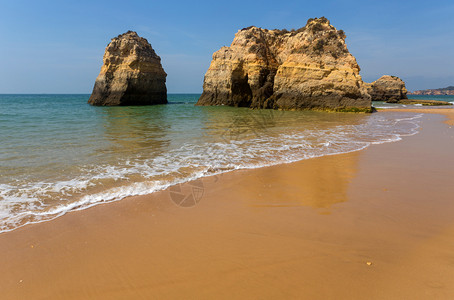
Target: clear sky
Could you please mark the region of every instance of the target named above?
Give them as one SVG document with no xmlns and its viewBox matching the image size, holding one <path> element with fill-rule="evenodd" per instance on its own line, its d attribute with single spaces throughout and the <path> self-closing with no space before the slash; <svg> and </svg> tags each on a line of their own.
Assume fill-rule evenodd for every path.
<svg viewBox="0 0 454 300">
<path fill-rule="evenodd" d="M 167 88 L 169 93 L 198 93 L 202 91 L 203 77 L 210 63 L 212 54 L 224 45 L 228 46 L 239 29 L 252 25 L 270 29 L 279 28 L 298 28 L 304 26 L 308 18 L 326 16 L 336 28 L 346 31 L 348 48 L 358 61 L 363 79 L 370 82 L 385 74 L 398 76 L 405 80 L 409 90 L 445 87 L 454 84 L 454 1 L 387 1 L 328 1 L 244 1 L 119 1 L 115 0 L 103 1 L 50 1 L 0 0 L 0 93 L 91 93 L 96 78 L 100 70 L 104 50 L 110 39 L 128 30 L 133 30 L 148 40 L 161 58 L 163 66 L 168 75 Z"/>
</svg>

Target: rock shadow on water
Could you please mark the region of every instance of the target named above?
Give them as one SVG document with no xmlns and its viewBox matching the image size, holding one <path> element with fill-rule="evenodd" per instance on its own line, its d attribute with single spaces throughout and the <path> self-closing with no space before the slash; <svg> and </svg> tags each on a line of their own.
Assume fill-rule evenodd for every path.
<svg viewBox="0 0 454 300">
<path fill-rule="evenodd" d="M 171 138 L 166 135 L 170 130 L 171 126 L 164 116 L 163 108 L 158 106 L 149 107 L 143 106 L 120 107 L 99 108 L 99 111 L 102 116 L 102 126 L 105 138 L 110 143 L 100 152 L 114 154 L 127 153 L 132 154 L 134 153 L 139 154 L 147 149 L 147 154 L 155 153 L 157 154 L 166 152 L 171 142 Z"/>
<path fill-rule="evenodd" d="M 297 132 L 304 130 L 335 130 L 338 125 L 358 125 L 365 121 L 370 115 L 358 114 L 330 113 L 328 114 L 316 111 L 295 111 L 273 110 L 253 110 L 246 108 L 234 108 L 226 106 L 206 106 L 204 107 L 199 107 L 204 115 L 202 122 L 204 134 L 208 136 L 212 136 L 220 140 L 220 136 L 224 142 L 233 142 L 248 139 L 273 137 L 283 133 Z"/>
<path fill-rule="evenodd" d="M 259 138 L 270 134 L 273 128 L 277 127 L 280 122 L 284 121 L 283 115 L 288 112 L 273 110 L 253 110 L 246 108 L 218 107 L 200 107 L 204 114 L 203 125 L 204 134 L 215 138 L 224 142 L 231 142 L 238 141 L 244 138 Z"/>
</svg>

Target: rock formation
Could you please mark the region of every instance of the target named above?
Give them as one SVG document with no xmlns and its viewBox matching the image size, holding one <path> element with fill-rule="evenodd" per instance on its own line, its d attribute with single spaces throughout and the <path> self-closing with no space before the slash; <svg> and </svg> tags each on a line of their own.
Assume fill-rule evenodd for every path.
<svg viewBox="0 0 454 300">
<path fill-rule="evenodd" d="M 213 54 L 213 59 L 204 79 L 203 92 L 196 105 L 225 105 L 258 108 L 289 109 L 309 109 L 367 111 L 371 111 L 371 101 L 364 84 L 359 73 L 360 69 L 355 59 L 349 52 L 346 46 L 344 32 L 333 27 L 325 17 L 308 20 L 306 26 L 297 30 L 268 30 L 252 26 L 238 31 L 230 47 L 223 47 Z"/>
<path fill-rule="evenodd" d="M 167 103 L 167 94 L 165 82 L 167 75 L 161 65 L 161 60 L 146 39 L 138 36 L 136 32 L 129 31 L 114 38 L 113 38 L 106 48 L 100 73 L 96 80 L 92 94 L 87 103 L 94 105 L 140 105 L 163 104 Z"/>
<path fill-rule="evenodd" d="M 390 103 L 396 103 L 403 99 L 407 99 L 407 90 L 404 82 L 399 77 L 393 76 L 385 75 L 380 78 L 374 82 L 365 84 L 367 88 L 368 92 L 371 96 L 371 101 L 384 101 Z"/>
</svg>

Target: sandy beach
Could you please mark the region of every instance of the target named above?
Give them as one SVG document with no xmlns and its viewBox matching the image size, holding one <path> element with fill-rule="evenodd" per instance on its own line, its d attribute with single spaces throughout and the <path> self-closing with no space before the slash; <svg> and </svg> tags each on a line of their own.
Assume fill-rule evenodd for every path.
<svg viewBox="0 0 454 300">
<path fill-rule="evenodd" d="M 361 151 L 306 160 L 294 163 L 250 170 L 241 170 L 206 178 L 194 183 L 144 196 L 127 198 L 117 202 L 69 213 L 52 221 L 26 226 L 0 235 L 0 290 L 2 299 L 338 299 L 454 299 L 454 187 L 452 183 L 454 138 L 454 109 L 416 109 L 424 113 L 421 131 L 398 142 L 375 145 Z M 184 198 L 193 192 L 196 198 Z"/>
</svg>

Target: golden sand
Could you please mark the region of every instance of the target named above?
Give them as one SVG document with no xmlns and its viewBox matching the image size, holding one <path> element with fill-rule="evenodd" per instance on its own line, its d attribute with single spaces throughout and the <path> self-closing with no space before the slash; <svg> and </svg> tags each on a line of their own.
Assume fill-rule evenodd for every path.
<svg viewBox="0 0 454 300">
<path fill-rule="evenodd" d="M 363 151 L 308 160 L 295 163 L 252 170 L 243 170 L 203 179 L 203 187 L 182 186 L 182 195 L 195 191 L 204 193 L 192 207 L 179 207 L 168 190 L 67 214 L 55 220 L 28 226 L 0 235 L 0 283 L 1 299 L 327 299 L 454 299 L 454 200 L 453 169 L 454 130 L 441 122 L 442 117 L 424 118 L 421 133 L 398 142 L 372 146 Z"/>
</svg>

